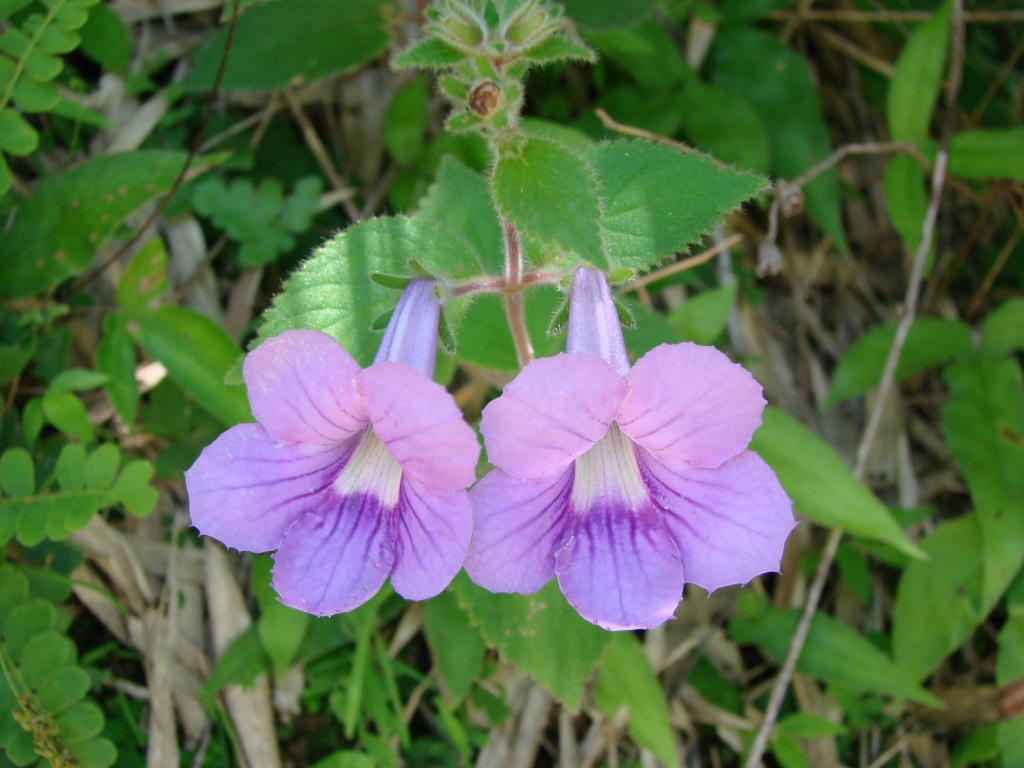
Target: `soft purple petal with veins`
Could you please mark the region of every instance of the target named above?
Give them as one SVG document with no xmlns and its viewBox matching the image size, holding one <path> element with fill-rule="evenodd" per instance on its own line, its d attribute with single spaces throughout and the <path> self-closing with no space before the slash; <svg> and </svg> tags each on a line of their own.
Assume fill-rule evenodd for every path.
<svg viewBox="0 0 1024 768">
<path fill-rule="evenodd" d="M 356 386 L 365 403 L 375 433 L 384 443 L 403 471 L 431 490 L 445 496 L 473 484 L 480 448 L 474 432 L 465 422 L 451 395 L 442 387 L 407 365 L 394 362 L 375 363 L 356 377 Z"/>
<path fill-rule="evenodd" d="M 585 510 L 577 511 L 573 535 L 557 556 L 556 569 L 561 590 L 572 605 L 587 620 L 609 630 L 637 629 L 654 627 L 673 617 L 675 609 L 681 599 L 684 575 L 674 543 L 660 524 L 653 509 L 633 510 L 612 501 Z"/>
<path fill-rule="evenodd" d="M 394 516 L 395 550 L 395 562 L 391 577 L 392 586 L 398 594 L 409 600 L 424 600 L 439 594 L 451 581 L 462 566 L 469 546 L 473 523 L 472 511 L 467 493 L 461 490 L 446 497 L 435 493 L 407 476 L 402 482 L 400 502 Z"/>
<path fill-rule="evenodd" d="M 619 404 L 626 392 L 626 385 L 610 364 L 593 355 L 576 353 L 535 360 L 527 365 L 512 382 L 505 387 L 503 394 L 484 409 L 481 426 L 491 463 L 513 476 L 521 478 L 540 477 L 566 467 L 604 435 L 615 417 Z"/>
<path fill-rule="evenodd" d="M 731 584 L 742 584 L 765 572 L 778 571 L 787 537 L 796 524 L 792 512 L 792 503 L 781 487 L 774 473 L 762 459 L 751 451 L 745 451 L 715 469 L 692 468 L 682 463 L 671 468 L 641 449 L 638 454 L 646 481 L 657 506 L 663 510 L 664 523 L 678 547 L 688 580 L 710 591 Z"/>
<path fill-rule="evenodd" d="M 554 576 L 556 552 L 566 535 L 570 521 L 568 506 L 573 472 L 571 468 L 563 472 L 537 479 L 515 479 L 499 469 L 492 471 L 472 488 L 469 495 L 473 506 L 474 520 L 473 538 L 465 565 L 466 572 L 474 582 L 493 592 L 536 592 Z"/>
<path fill-rule="evenodd" d="M 247 551 L 263 552 L 275 549 L 294 522 L 318 506 L 348 458 L 350 446 L 287 445 L 274 441 L 260 424 L 242 424 L 229 429 L 208 446 L 185 475 L 192 521 L 202 534 L 212 536 L 228 546 Z"/>
<path fill-rule="evenodd" d="M 619 427 L 638 444 L 660 457 L 670 461 L 681 460 L 696 466 L 714 468 L 745 449 L 759 424 L 765 402 L 760 386 L 748 372 L 714 348 L 687 343 L 672 345 L 662 345 L 652 350 L 639 360 L 626 377 L 630 391 L 622 403 L 618 418 Z"/>
<path fill-rule="evenodd" d="M 389 529 L 392 510 L 384 508 L 373 493 L 359 493 L 341 497 L 332 493 L 317 511 L 302 518 L 289 530 L 274 557 L 273 586 L 285 604 L 297 609 L 318 615 L 329 615 L 354 609 L 368 600 L 379 590 L 393 565 L 394 555 L 389 538 Z"/>
<path fill-rule="evenodd" d="M 318 331 L 306 330 L 292 330 L 266 340 L 246 357 L 243 368 L 249 399 L 254 416 L 277 441 L 292 444 L 326 445 L 346 440 L 366 426 L 366 415 L 354 386 L 354 378 L 360 371 L 358 364 L 332 337 Z"/>
</svg>

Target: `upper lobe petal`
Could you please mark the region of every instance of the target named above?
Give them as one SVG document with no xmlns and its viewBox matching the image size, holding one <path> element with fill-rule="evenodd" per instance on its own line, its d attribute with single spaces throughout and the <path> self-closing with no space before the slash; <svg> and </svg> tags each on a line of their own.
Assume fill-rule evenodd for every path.
<svg viewBox="0 0 1024 768">
<path fill-rule="evenodd" d="M 409 600 L 423 600 L 437 595 L 449 584 L 461 567 L 466 556 L 472 533 L 472 511 L 467 492 L 457 491 L 449 496 L 443 496 L 433 492 L 408 476 L 402 482 L 401 497 L 394 519 L 395 549 L 395 561 L 391 576 L 392 585 L 397 593 Z"/>
<path fill-rule="evenodd" d="M 461 413 L 450 394 L 442 387 L 407 365 L 394 362 L 374 363 L 356 378 L 356 386 L 364 401 L 375 433 L 386 445 L 390 454 L 401 466 L 403 471 L 431 490 L 446 496 L 467 487 L 475 481 L 475 470 L 480 448 L 474 432 L 464 421 Z"/>
<path fill-rule="evenodd" d="M 610 364 L 593 355 L 576 353 L 538 359 L 528 364 L 504 390 L 502 395 L 484 408 L 481 425 L 490 462 L 516 478 L 538 477 L 566 467 L 604 435 L 615 418 L 619 404 L 626 392 L 626 385 Z"/>
<path fill-rule="evenodd" d="M 473 487 L 469 494 L 474 514 L 473 538 L 465 565 L 466 572 L 474 582 L 493 592 L 536 592 L 554 576 L 556 552 L 565 538 L 570 520 L 568 505 L 573 474 L 571 469 L 540 479 L 515 479 L 499 469 L 492 471 Z"/>
<path fill-rule="evenodd" d="M 260 424 L 242 424 L 231 428 L 205 449 L 185 475 L 192 521 L 202 534 L 211 536 L 234 548 L 257 552 L 273 550 L 279 545 L 285 533 L 296 520 L 318 506 L 348 457 L 347 446 L 326 446 L 288 445 L 276 442 Z"/>
<path fill-rule="evenodd" d="M 294 330 L 266 340 L 246 357 L 243 370 L 253 414 L 276 441 L 293 444 L 325 445 L 345 441 L 366 425 L 366 415 L 354 386 L 354 378 L 360 371 L 358 364 L 332 337 L 318 331 Z"/>
<path fill-rule="evenodd" d="M 297 609 L 318 615 L 329 615 L 351 610 L 366 602 L 379 590 L 392 567 L 394 556 L 388 533 L 391 510 L 383 508 L 378 498 L 372 493 L 359 493 L 341 497 L 332 493 L 316 512 L 306 515 L 289 530 L 274 557 L 273 586 L 285 604 Z"/>
<path fill-rule="evenodd" d="M 760 386 L 748 372 L 714 348 L 684 343 L 658 346 L 640 359 L 626 376 L 630 391 L 623 401 L 618 418 L 619 427 L 638 444 L 655 454 L 669 460 L 683 460 L 695 466 L 716 467 L 746 448 L 760 421 L 764 403 Z"/>
<path fill-rule="evenodd" d="M 674 544 L 651 509 L 631 510 L 614 502 L 578 512 L 572 537 L 558 554 L 556 568 L 561 589 L 569 602 L 587 620 L 609 630 L 641 629 L 656 626 L 671 618 L 682 596 L 683 570 Z"/>
<path fill-rule="evenodd" d="M 678 547 L 686 572 L 686 579 L 710 591 L 726 585 L 746 583 L 759 574 L 779 569 L 786 539 L 796 524 L 792 512 L 792 503 L 781 487 L 774 473 L 762 459 L 751 451 L 746 451 L 715 469 L 692 468 L 681 463 L 670 468 L 643 450 L 638 450 L 638 456 L 655 503 L 664 510 L 664 523 Z"/>
</svg>

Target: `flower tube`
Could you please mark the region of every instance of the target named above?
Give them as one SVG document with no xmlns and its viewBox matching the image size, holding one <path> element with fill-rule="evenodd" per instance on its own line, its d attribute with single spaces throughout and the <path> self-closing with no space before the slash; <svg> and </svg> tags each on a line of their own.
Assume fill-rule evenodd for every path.
<svg viewBox="0 0 1024 768">
<path fill-rule="evenodd" d="M 205 450 L 185 475 L 193 524 L 202 532 L 240 550 L 259 552 L 275 551 L 272 584 L 286 605 L 314 614 L 327 615 L 355 609 L 374 595 L 389 575 L 395 591 L 409 600 L 423 600 L 442 591 L 461 567 L 471 538 L 472 513 L 465 489 L 474 481 L 479 445 L 449 393 L 432 381 L 440 308 L 430 280 L 416 279 L 405 290 L 387 327 L 375 362 L 364 371 L 330 335 L 310 330 L 288 331 L 264 342 L 247 356 L 242 370 L 256 423 L 233 426 Z"/>
<path fill-rule="evenodd" d="M 579 269 L 571 296 L 566 353 L 531 362 L 483 412 L 481 428 L 493 470 L 469 492 L 474 511 L 474 534 L 465 568 L 471 580 L 495 592 L 534 592 L 556 575 L 567 600 L 588 620 L 610 630 L 650 628 L 672 617 L 686 581 L 710 591 L 778 568 L 786 539 L 795 525 L 791 503 L 769 466 L 747 447 L 765 404 L 759 385 L 748 372 L 714 348 L 688 343 L 657 346 L 630 368 L 616 309 L 605 275 L 592 269 Z"/>
</svg>

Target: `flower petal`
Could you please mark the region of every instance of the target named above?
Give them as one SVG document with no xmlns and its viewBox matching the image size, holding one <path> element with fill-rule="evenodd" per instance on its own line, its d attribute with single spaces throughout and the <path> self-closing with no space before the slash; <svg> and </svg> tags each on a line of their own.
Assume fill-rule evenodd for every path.
<svg viewBox="0 0 1024 768">
<path fill-rule="evenodd" d="M 243 370 L 253 414 L 276 441 L 292 444 L 328 445 L 346 440 L 366 425 L 366 416 L 352 381 L 361 369 L 351 356 L 328 334 L 310 330 L 294 330 L 266 340 L 246 357 Z"/>
<path fill-rule="evenodd" d="M 317 511 L 302 518 L 289 530 L 274 557 L 272 585 L 286 605 L 316 615 L 330 615 L 354 609 L 368 600 L 379 590 L 392 567 L 394 558 L 387 530 L 391 510 L 385 508 L 373 493 L 359 493 L 341 497 L 331 494 Z"/>
<path fill-rule="evenodd" d="M 563 468 L 588 449 L 606 433 L 626 392 L 626 384 L 609 363 L 594 355 L 577 353 L 538 359 L 528 364 L 504 390 L 503 394 L 484 409 L 481 424 L 490 462 L 512 476 L 522 478 L 539 477 Z"/>
<path fill-rule="evenodd" d="M 714 348 L 688 343 L 658 346 L 640 359 L 626 376 L 630 391 L 623 401 L 618 417 L 620 428 L 638 444 L 660 457 L 670 460 L 683 460 L 694 466 L 716 467 L 746 448 L 759 423 L 765 401 L 761 394 L 761 388 L 751 374 Z"/>
<path fill-rule="evenodd" d="M 365 403 L 374 431 L 403 470 L 430 490 L 447 495 L 473 484 L 480 447 L 473 430 L 466 424 L 451 395 L 442 387 L 407 365 L 394 362 L 382 362 L 374 364 L 357 376 L 356 386 Z"/>
<path fill-rule="evenodd" d="M 185 475 L 192 521 L 202 534 L 212 536 L 230 547 L 246 551 L 263 552 L 277 548 L 286 532 L 295 521 L 318 506 L 348 458 L 348 446 L 326 446 L 288 445 L 274 441 L 260 424 L 242 424 L 227 430 L 205 449 Z"/>
<path fill-rule="evenodd" d="M 554 576 L 556 553 L 565 538 L 570 520 L 568 504 L 573 474 L 571 469 L 559 474 L 537 479 L 515 479 L 499 469 L 492 471 L 473 487 L 469 494 L 474 514 L 473 537 L 465 564 L 466 572 L 473 581 L 492 592 L 536 592 Z"/>
<path fill-rule="evenodd" d="M 755 453 L 747 450 L 715 469 L 692 468 L 682 463 L 669 467 L 642 449 L 638 456 L 655 503 L 664 510 L 664 523 L 679 549 L 686 573 L 686 579 L 710 591 L 731 584 L 742 584 L 765 572 L 778 571 L 787 537 L 796 525 L 792 512 L 792 504 L 770 467 Z"/>
<path fill-rule="evenodd" d="M 431 491 L 410 477 L 405 477 L 402 482 L 401 499 L 395 514 L 395 561 L 391 576 L 392 585 L 397 593 L 409 600 L 424 600 L 440 593 L 451 581 L 461 568 L 469 546 L 473 525 L 472 510 L 467 493 L 460 490 L 449 496 L 443 496 Z"/>
<path fill-rule="evenodd" d="M 656 626 L 671 618 L 682 596 L 683 570 L 674 543 L 660 524 L 654 510 L 647 508 L 636 511 L 615 503 L 595 507 L 577 514 L 572 536 L 557 556 L 556 569 L 560 586 L 567 599 L 584 618 L 606 629 L 613 630 L 641 629 Z"/>
</svg>

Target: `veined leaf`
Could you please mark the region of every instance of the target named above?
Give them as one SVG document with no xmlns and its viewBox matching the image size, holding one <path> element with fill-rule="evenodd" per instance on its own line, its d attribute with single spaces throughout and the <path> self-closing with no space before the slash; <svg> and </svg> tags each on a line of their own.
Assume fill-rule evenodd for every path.
<svg viewBox="0 0 1024 768">
<path fill-rule="evenodd" d="M 803 517 L 825 526 L 839 528 L 849 533 L 885 542 L 910 555 L 919 557 L 923 554 L 907 537 L 889 511 L 873 493 L 856 479 L 853 474 L 828 444 L 792 417 L 777 408 L 769 406 L 764 412 L 762 425 L 754 435 L 751 446 L 775 471 L 783 487 L 794 502 L 795 510 Z"/>
</svg>

